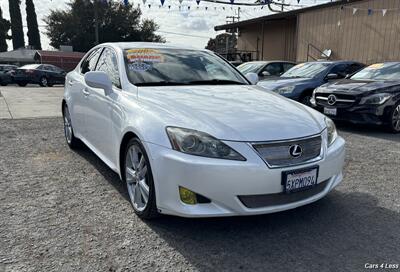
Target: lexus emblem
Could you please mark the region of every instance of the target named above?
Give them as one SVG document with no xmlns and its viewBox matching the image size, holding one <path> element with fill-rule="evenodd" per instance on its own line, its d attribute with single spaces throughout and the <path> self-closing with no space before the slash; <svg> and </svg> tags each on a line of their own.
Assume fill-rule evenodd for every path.
<svg viewBox="0 0 400 272">
<path fill-rule="evenodd" d="M 297 158 L 301 156 L 303 152 L 303 150 L 301 146 L 296 144 L 297 145 L 293 145 L 289 147 L 289 152 L 292 157 Z"/>
<path fill-rule="evenodd" d="M 334 105 L 337 101 L 337 99 L 335 95 L 332 94 L 328 96 L 328 100 L 327 100 L 329 105 Z"/>
</svg>

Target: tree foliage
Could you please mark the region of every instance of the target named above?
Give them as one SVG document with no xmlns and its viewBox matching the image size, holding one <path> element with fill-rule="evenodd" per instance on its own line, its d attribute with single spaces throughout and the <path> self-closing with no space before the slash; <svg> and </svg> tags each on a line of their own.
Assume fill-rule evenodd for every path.
<svg viewBox="0 0 400 272">
<path fill-rule="evenodd" d="M 40 34 L 37 20 L 37 16 L 35 11 L 35 7 L 33 1 L 34 0 L 26 0 L 26 11 L 28 31 L 27 36 L 28 34 L 29 45 L 33 47 L 35 49 L 41 49 L 41 47 Z"/>
<path fill-rule="evenodd" d="M 236 51 L 237 40 L 236 35 L 229 33 L 220 33 L 222 34 L 218 34 L 215 38 L 210 38 L 205 48 L 221 54 L 232 53 Z M 228 53 L 227 51 L 228 48 Z"/>
<path fill-rule="evenodd" d="M 20 0 L 9 0 L 9 10 L 11 22 L 12 38 L 13 44 L 13 48 L 16 49 L 20 48 L 25 46 L 22 19 L 20 8 Z"/>
<path fill-rule="evenodd" d="M 116 2 L 112 1 L 103 1 L 73 0 L 69 3 L 69 7 L 66 11 L 60 10 L 52 10 L 45 21 L 47 24 L 47 35 L 50 39 L 50 45 L 58 49 L 62 45 L 69 45 L 73 46 L 74 50 L 85 52 L 94 46 L 96 41 L 95 34 L 95 24 L 96 26 L 95 13 L 96 9 L 98 14 L 99 42 L 142 41 L 165 42 L 162 37 L 154 33 L 158 28 L 157 24 L 151 20 L 141 20 L 141 12 L 139 8 L 134 8 L 131 4 L 123 5 L 120 1 Z"/>
<path fill-rule="evenodd" d="M 0 8 L 0 52 L 4 52 L 7 51 L 8 47 L 7 42 L 6 40 L 12 38 L 8 35 L 8 31 L 10 30 L 11 25 L 9 21 L 3 18 L 2 13 L 1 6 Z"/>
</svg>

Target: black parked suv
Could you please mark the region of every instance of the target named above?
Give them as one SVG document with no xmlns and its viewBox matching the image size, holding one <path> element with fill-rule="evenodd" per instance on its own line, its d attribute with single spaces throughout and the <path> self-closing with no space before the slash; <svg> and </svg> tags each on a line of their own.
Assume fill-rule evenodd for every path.
<svg viewBox="0 0 400 272">
<path fill-rule="evenodd" d="M 0 84 L 1 86 L 5 86 L 9 84 L 13 83 L 13 74 L 18 67 L 14 65 L 2 64 L 0 64 Z"/>
<path fill-rule="evenodd" d="M 53 65 L 45 64 L 29 64 L 31 65 L 26 65 L 17 69 L 15 73 L 14 80 L 19 86 L 25 86 L 29 83 L 34 84 L 38 84 L 43 87 L 50 87 L 56 84 L 64 84 L 65 80 L 66 72 L 60 68 Z"/>
<path fill-rule="evenodd" d="M 328 115 L 333 119 L 340 120 L 349 121 L 354 123 L 383 125 L 387 125 L 393 132 L 400 133 L 400 62 L 386 62 L 372 65 L 363 69 L 349 78 L 341 81 L 321 86 L 314 91 L 311 101 L 316 108 Z"/>
</svg>

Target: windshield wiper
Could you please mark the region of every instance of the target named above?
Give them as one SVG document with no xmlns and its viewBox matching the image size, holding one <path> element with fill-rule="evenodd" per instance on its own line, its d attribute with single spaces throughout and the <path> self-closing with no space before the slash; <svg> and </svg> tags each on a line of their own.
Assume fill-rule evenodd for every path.
<svg viewBox="0 0 400 272">
<path fill-rule="evenodd" d="M 134 85 L 139 87 L 143 86 L 169 86 L 186 85 L 190 85 L 187 83 L 183 82 L 165 81 L 160 81 L 156 82 L 145 82 L 137 83 Z"/>
<path fill-rule="evenodd" d="M 188 84 L 195 85 L 223 85 L 234 84 L 243 85 L 247 85 L 246 83 L 232 80 L 231 80 L 213 79 L 211 80 L 200 80 L 192 81 L 188 82 Z"/>
</svg>

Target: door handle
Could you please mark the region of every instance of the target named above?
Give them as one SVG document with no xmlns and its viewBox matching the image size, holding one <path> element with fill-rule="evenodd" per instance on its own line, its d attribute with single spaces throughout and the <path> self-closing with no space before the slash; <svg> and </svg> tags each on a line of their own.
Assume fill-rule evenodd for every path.
<svg viewBox="0 0 400 272">
<path fill-rule="evenodd" d="M 83 89 L 82 90 L 82 91 L 84 95 L 85 96 L 89 96 L 90 94 L 90 92 L 85 88 Z"/>
<path fill-rule="evenodd" d="M 70 80 L 68 82 L 69 86 L 72 86 L 74 83 L 74 81 Z"/>
</svg>

